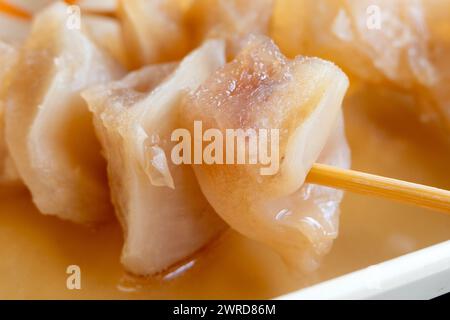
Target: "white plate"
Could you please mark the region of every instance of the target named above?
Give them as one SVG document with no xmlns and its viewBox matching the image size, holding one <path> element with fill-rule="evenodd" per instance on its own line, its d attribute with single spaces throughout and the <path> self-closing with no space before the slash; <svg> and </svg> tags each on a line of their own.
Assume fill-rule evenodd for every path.
<svg viewBox="0 0 450 320">
<path fill-rule="evenodd" d="M 278 299 L 391 299 L 429 299 L 450 292 L 450 240 L 442 243 L 357 271 L 277 298 Z"/>
</svg>

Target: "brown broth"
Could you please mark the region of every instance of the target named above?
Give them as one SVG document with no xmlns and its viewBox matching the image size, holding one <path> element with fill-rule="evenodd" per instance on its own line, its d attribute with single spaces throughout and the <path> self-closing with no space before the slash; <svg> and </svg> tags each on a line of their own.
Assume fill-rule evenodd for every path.
<svg viewBox="0 0 450 320">
<path fill-rule="evenodd" d="M 236 298 L 270 298 L 305 287 L 433 244 L 450 239 L 450 216 L 385 200 L 347 193 L 342 208 L 340 235 L 319 269 L 314 273 L 302 276 L 290 274 L 276 254 L 259 244 L 246 239 L 232 231 L 228 232 L 190 264 L 191 268 L 172 279 L 166 279 L 162 276 L 144 280 L 134 278 L 126 274 L 119 263 L 122 238 L 118 224 L 114 223 L 92 230 L 40 214 L 33 205 L 28 194 L 22 190 L 3 188 L 0 192 L 0 299 L 23 298 L 52 298 L 67 299 L 90 298 L 122 299 L 131 298 Z M 417 120 L 410 100 L 383 89 L 371 88 L 355 89 L 345 103 L 346 124 L 347 132 L 353 155 L 353 168 L 369 172 L 450 189 L 450 149 L 433 129 L 422 124 Z M 66 286 L 66 268 L 73 264 L 81 266 L 81 290 L 68 290 Z"/>
</svg>

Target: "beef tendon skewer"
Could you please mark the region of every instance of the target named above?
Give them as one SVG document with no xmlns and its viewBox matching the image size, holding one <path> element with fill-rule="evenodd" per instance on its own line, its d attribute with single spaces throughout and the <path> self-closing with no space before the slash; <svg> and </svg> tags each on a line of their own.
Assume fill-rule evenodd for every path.
<svg viewBox="0 0 450 320">
<path fill-rule="evenodd" d="M 338 232 L 339 207 L 342 197 L 341 189 L 372 194 L 409 202 L 414 204 L 448 211 L 449 192 L 437 189 L 348 170 L 350 166 L 350 154 L 343 130 L 342 101 L 348 86 L 348 79 L 340 69 L 331 63 L 315 58 L 298 57 L 293 60 L 286 59 L 271 40 L 263 36 L 250 36 L 234 60 L 216 72 L 196 91 L 188 95 L 182 106 L 180 114 L 184 127 L 195 136 L 195 121 L 202 121 L 203 131 L 212 128 L 221 130 L 223 137 L 228 128 L 252 129 L 275 128 L 280 129 L 279 144 L 280 171 L 270 177 L 260 175 L 261 164 L 210 164 L 196 163 L 193 167 L 203 193 L 216 211 L 233 229 L 248 237 L 266 244 L 274 249 L 295 269 L 312 269 L 329 249 Z"/>
<path fill-rule="evenodd" d="M 91 115 L 80 94 L 81 90 L 96 84 L 107 82 L 122 75 L 122 70 L 117 63 L 95 45 L 82 30 L 72 30 L 66 27 L 66 14 L 67 6 L 58 2 L 41 11 L 34 18 L 31 31 L 21 51 L 13 73 L 5 100 L 5 122 L 6 142 L 12 158 L 22 179 L 31 192 L 35 204 L 42 213 L 57 216 L 64 219 L 79 223 L 93 224 L 107 220 L 111 217 L 111 207 L 106 180 L 105 164 L 100 152 L 100 146 L 95 135 Z"/>
</svg>

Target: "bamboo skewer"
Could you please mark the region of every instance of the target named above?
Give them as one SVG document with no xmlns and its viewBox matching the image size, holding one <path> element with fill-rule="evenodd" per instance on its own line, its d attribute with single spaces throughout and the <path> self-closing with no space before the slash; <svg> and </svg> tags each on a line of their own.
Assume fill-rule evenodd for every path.
<svg viewBox="0 0 450 320">
<path fill-rule="evenodd" d="M 23 10 L 20 8 L 15 6 L 8 3 L 3 0 L 0 0 L 0 11 L 13 16 L 24 19 L 29 19 L 32 17 L 31 16 L 27 11 Z"/>
<path fill-rule="evenodd" d="M 371 195 L 407 203 L 422 207 L 440 211 L 450 214 L 450 191 L 423 185 L 380 176 L 351 170 L 343 169 L 318 163 L 314 164 L 307 177 L 305 182 L 322 185 L 344 190 L 366 195 Z"/>
</svg>

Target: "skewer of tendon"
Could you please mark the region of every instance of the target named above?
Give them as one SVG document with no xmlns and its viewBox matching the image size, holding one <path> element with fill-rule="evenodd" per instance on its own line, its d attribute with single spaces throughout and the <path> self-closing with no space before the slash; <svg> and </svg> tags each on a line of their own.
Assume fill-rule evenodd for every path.
<svg viewBox="0 0 450 320">
<path fill-rule="evenodd" d="M 335 188 L 366 195 L 371 195 L 389 199 L 443 212 L 450 214 L 450 191 L 423 185 L 385 177 L 352 170 L 343 169 L 327 165 L 315 163 L 311 169 L 306 179 L 306 182 Z"/>
</svg>

